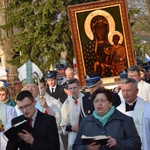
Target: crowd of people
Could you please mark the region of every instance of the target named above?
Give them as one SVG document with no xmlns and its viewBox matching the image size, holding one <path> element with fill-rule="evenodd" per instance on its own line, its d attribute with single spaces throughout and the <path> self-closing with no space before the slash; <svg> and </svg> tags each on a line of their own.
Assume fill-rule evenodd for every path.
<svg viewBox="0 0 150 150">
<path fill-rule="evenodd" d="M 107 89 L 103 86 L 100 73 L 90 73 L 85 76 L 86 87 L 88 92 L 83 92 L 78 77 L 74 75 L 74 70 L 71 68 L 66 68 L 62 65 L 56 67 L 56 70 L 49 70 L 44 73 L 32 62 L 30 60 L 18 69 L 18 75 L 19 79 L 22 83 L 23 88 L 17 93 L 15 100 L 10 99 L 8 96 L 8 92 L 6 87 L 0 87 L 0 107 L 1 111 L 0 116 L 0 150 L 77 150 L 149 150 L 150 144 L 149 145 L 150 133 L 150 87 L 149 80 L 150 64 L 145 64 L 142 71 L 145 73 L 145 77 L 141 77 L 141 67 L 137 66 L 132 66 L 128 68 L 127 73 L 121 81 L 120 85 L 113 89 Z M 24 120 L 27 121 L 33 129 L 32 133 L 25 130 L 18 132 L 18 140 L 14 141 L 9 140 L 4 134 L 7 129 L 13 125 Z M 107 144 L 100 144 L 95 141 L 87 144 L 83 143 L 82 138 L 83 135 L 88 137 L 103 135 L 107 136 Z"/>
</svg>

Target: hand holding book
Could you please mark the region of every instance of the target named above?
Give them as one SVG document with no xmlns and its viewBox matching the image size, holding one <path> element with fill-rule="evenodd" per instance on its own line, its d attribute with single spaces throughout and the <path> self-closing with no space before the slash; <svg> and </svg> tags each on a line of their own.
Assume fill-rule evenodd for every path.
<svg viewBox="0 0 150 150">
<path fill-rule="evenodd" d="M 19 132 L 25 132 L 22 130 L 25 130 L 29 132 L 30 133 L 34 132 L 33 131 L 33 128 L 28 124 L 27 120 L 25 120 L 23 121 L 11 126 L 11 127 L 4 132 L 4 134 L 10 141 L 14 141 L 18 139 L 19 138 L 18 135 Z"/>
<path fill-rule="evenodd" d="M 95 144 L 106 145 L 107 143 L 108 137 L 104 135 L 94 136 L 88 136 L 82 135 L 81 137 L 82 143 L 87 145 L 92 143 L 95 142 L 97 143 Z"/>
<path fill-rule="evenodd" d="M 28 132 L 29 131 L 23 130 L 23 133 L 21 132 L 18 133 L 18 135 L 20 138 L 21 139 L 25 141 L 25 142 L 29 144 L 33 144 L 34 138 L 35 137 L 31 136 L 33 135 Z"/>
</svg>

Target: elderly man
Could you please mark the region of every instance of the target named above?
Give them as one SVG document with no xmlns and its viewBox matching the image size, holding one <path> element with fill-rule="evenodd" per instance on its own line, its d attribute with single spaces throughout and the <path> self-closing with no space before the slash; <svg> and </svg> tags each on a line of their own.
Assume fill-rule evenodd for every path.
<svg viewBox="0 0 150 150">
<path fill-rule="evenodd" d="M 138 85 L 135 79 L 131 78 L 127 78 L 123 80 L 122 81 L 121 86 L 121 90 L 123 97 L 125 101 L 121 101 L 123 102 L 116 108 L 119 110 L 123 113 L 129 116 L 133 117 L 135 124 L 136 127 L 140 137 L 142 141 L 142 150 L 149 150 L 150 145 L 149 141 L 150 137 L 150 129 L 149 131 L 150 123 L 150 104 L 147 102 L 146 102 L 141 98 L 137 96 L 138 94 Z"/>
<path fill-rule="evenodd" d="M 67 68 L 65 71 L 65 75 L 66 77 L 62 80 L 61 85 L 65 88 L 67 89 L 68 87 L 68 81 L 73 78 L 74 78 L 74 70 L 71 68 Z"/>
<path fill-rule="evenodd" d="M 18 69 L 18 73 L 19 73 L 18 77 L 19 79 L 22 83 L 23 89 L 21 90 L 27 90 L 31 92 L 33 96 L 36 100 L 37 101 L 36 106 L 36 108 L 42 112 L 43 110 L 42 106 L 40 104 L 40 97 L 38 84 L 38 80 L 42 78 L 43 75 L 41 71 L 34 63 L 29 60 L 19 68 Z M 18 115 L 22 114 L 20 110 L 19 111 L 18 106 L 16 106 L 16 108 Z M 48 110 L 46 110 L 50 113 L 52 113 L 50 109 Z"/>
</svg>

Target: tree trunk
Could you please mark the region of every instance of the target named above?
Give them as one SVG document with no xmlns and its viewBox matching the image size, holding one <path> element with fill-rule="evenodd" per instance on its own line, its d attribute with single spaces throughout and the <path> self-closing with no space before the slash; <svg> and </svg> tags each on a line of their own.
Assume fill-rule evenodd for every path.
<svg viewBox="0 0 150 150">
<path fill-rule="evenodd" d="M 13 51 L 11 41 L 9 38 L 9 36 L 7 32 L 8 31 L 5 31 L 1 29 L 0 30 L 0 55 L 2 64 L 1 65 L 7 68 L 10 74 L 11 73 L 17 73 L 17 68 L 16 70 L 15 66 L 8 64 L 7 61 L 11 60 L 14 52 Z M 8 1 L 6 0 L 0 0 L 0 25 L 4 25 L 6 22 L 5 14 L 3 13 L 3 9 L 8 3 Z"/>
</svg>

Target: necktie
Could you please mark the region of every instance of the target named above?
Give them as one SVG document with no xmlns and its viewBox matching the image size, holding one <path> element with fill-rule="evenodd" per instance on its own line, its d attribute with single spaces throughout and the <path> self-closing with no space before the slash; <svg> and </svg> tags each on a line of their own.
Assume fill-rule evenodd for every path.
<svg viewBox="0 0 150 150">
<path fill-rule="evenodd" d="M 47 114 L 48 114 L 47 110 L 45 109 L 44 113 Z"/>
<path fill-rule="evenodd" d="M 52 88 L 52 93 L 54 93 L 54 88 Z"/>
<path fill-rule="evenodd" d="M 29 122 L 28 122 L 31 127 L 32 127 L 32 118 L 29 118 Z"/>
<path fill-rule="evenodd" d="M 76 106 L 78 103 L 78 102 L 75 98 L 74 103 Z"/>
<path fill-rule="evenodd" d="M 76 100 L 73 96 L 72 98 L 74 99 L 74 104 L 77 105 L 78 103 L 77 98 Z"/>
</svg>

